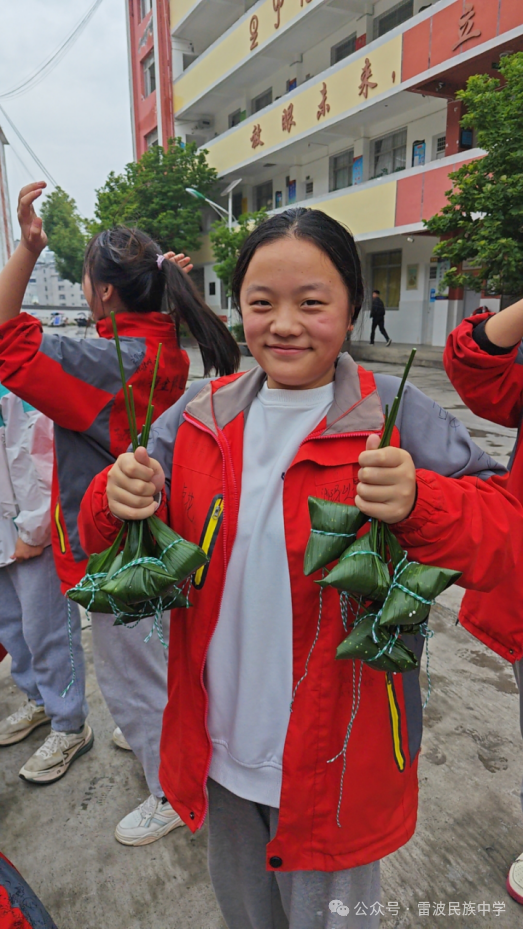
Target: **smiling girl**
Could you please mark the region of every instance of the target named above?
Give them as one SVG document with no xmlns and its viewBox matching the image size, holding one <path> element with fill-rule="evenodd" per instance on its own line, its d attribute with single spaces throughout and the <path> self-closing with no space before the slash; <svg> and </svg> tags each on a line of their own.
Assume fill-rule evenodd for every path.
<svg viewBox="0 0 523 930">
<path fill-rule="evenodd" d="M 510 570 L 523 537 L 522 508 L 499 484 L 500 467 L 473 443 L 463 426 L 410 384 L 405 391 L 391 448 L 377 449 L 385 408 L 394 399 L 399 379 L 365 371 L 340 349 L 360 310 L 364 292 L 355 241 L 344 227 L 318 210 L 294 209 L 272 217 L 252 233 L 242 248 L 234 278 L 233 295 L 242 315 L 247 343 L 259 366 L 247 373 L 193 384 L 182 399 L 156 421 L 148 449 L 125 454 L 93 481 L 82 503 L 80 529 L 86 550 L 99 552 L 115 539 L 120 519 L 142 519 L 156 511 L 185 537 L 204 546 L 211 561 L 193 579 L 190 611 L 173 611 L 171 624 L 169 694 L 163 729 L 161 780 L 166 795 L 192 830 L 200 828 L 209 812 L 209 868 L 216 895 L 228 927 L 375 927 L 379 920 L 379 860 L 407 842 L 415 828 L 417 805 L 417 762 L 421 736 L 421 705 L 417 672 L 389 675 L 354 662 L 335 662 L 336 647 L 345 636 L 337 591 L 316 586 L 320 573 L 305 578 L 302 564 L 310 530 L 307 501 L 310 495 L 351 504 L 392 525 L 409 558 L 460 570 L 464 586 L 488 589 Z M 354 668 L 361 677 L 361 698 L 349 743 L 345 741 L 354 706 Z"/>
</svg>

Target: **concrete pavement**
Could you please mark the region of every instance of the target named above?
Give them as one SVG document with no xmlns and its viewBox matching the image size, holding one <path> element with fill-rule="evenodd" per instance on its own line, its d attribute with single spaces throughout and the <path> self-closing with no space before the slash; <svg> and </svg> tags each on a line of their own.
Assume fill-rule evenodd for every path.
<svg viewBox="0 0 523 930">
<path fill-rule="evenodd" d="M 523 772 L 523 744 L 519 733 L 517 693 L 510 666 L 481 645 L 454 623 L 461 590 L 451 589 L 431 614 L 435 636 L 430 642 L 431 696 L 425 715 L 425 733 L 420 765 L 420 812 L 417 833 L 408 845 L 383 862 L 382 926 L 413 928 L 511 928 L 523 925 L 523 909 L 511 900 L 503 887 L 511 860 L 523 850 L 523 821 L 519 800 L 519 785 Z M 136 849 L 119 846 L 112 836 L 117 821 L 148 796 L 145 782 L 133 754 L 117 749 L 110 740 L 113 724 L 96 685 L 92 668 L 90 631 L 87 625 L 83 633 L 88 661 L 88 697 L 95 736 L 94 749 L 77 761 L 64 779 L 48 788 L 36 787 L 20 781 L 16 772 L 47 734 L 44 726 L 19 745 L 0 750 L 0 848 L 21 870 L 61 928 L 218 928 L 224 925 L 206 872 L 206 829 L 194 837 L 183 827 L 151 846 Z M 492 426 L 466 411 L 441 370 L 414 368 L 410 380 L 466 423 L 480 446 L 506 462 L 514 440 L 514 431 Z M 0 716 L 16 709 L 21 697 L 9 677 L 7 660 L 0 664 Z M 368 367 L 396 375 L 401 367 L 371 363 Z"/>
</svg>

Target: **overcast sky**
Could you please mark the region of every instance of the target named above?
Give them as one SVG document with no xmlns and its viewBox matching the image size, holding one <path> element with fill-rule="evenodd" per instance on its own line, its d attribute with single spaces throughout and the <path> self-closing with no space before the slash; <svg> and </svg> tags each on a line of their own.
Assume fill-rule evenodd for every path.
<svg viewBox="0 0 523 930">
<path fill-rule="evenodd" d="M 25 95 L 9 99 L 0 99 L 0 103 L 57 183 L 76 199 L 80 214 L 92 217 L 96 189 L 102 185 L 111 169 L 120 172 L 132 156 L 125 13 L 126 0 L 103 0 L 84 31 L 55 70 Z M 92 5 L 92 0 L 0 0 L 0 95 L 29 77 L 62 43 Z M 0 123 L 9 142 L 6 153 L 11 204 L 13 213 L 19 188 L 28 181 L 40 179 L 42 174 L 0 113 Z M 21 158 L 28 170 L 22 167 L 15 153 Z M 17 226 L 12 230 L 17 237 Z"/>
</svg>

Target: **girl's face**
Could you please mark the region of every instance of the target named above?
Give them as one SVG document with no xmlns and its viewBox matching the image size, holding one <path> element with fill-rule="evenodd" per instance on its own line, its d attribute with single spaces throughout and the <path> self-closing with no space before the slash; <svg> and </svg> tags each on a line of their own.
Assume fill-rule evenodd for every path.
<svg viewBox="0 0 523 930">
<path fill-rule="evenodd" d="M 335 362 L 348 331 L 352 330 L 351 321 L 352 316 L 347 288 L 341 276 L 326 254 L 314 244 L 306 240 L 287 237 L 258 248 L 250 262 L 241 288 L 240 299 L 246 341 L 253 356 L 268 375 L 268 388 L 291 389 L 310 389 L 327 384 L 334 379 Z"/>
</svg>

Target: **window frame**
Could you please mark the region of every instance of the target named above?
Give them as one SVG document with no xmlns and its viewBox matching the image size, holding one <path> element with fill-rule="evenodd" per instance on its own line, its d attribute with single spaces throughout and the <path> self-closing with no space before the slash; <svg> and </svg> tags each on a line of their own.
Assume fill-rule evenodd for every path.
<svg viewBox="0 0 523 930">
<path fill-rule="evenodd" d="M 335 45 L 331 47 L 331 67 L 353 54 L 356 50 L 357 33 L 353 32 Z M 354 45 L 353 46 L 350 51 L 338 58 L 336 54 L 343 46 L 350 44 Z"/>
<path fill-rule="evenodd" d="M 156 73 L 155 52 L 153 48 L 144 58 L 141 63 L 142 68 L 144 100 L 148 98 L 156 89 Z"/>
<path fill-rule="evenodd" d="M 390 8 L 374 18 L 373 25 L 373 40 L 381 37 L 393 29 L 412 18 L 414 14 L 414 0 L 401 0 Z M 402 14 L 400 10 L 410 8 L 410 12 L 405 17 L 401 18 L 395 14 Z M 390 25 L 381 32 L 380 25 L 388 20 L 392 21 Z"/>
<path fill-rule="evenodd" d="M 354 147 L 343 150 L 334 154 L 329 157 L 329 191 L 332 192 L 346 189 L 353 186 L 353 174 L 354 152 Z M 345 169 L 342 167 L 336 167 L 335 163 L 337 159 L 340 159 L 345 156 L 348 156 L 348 163 L 346 167 L 348 174 L 348 184 L 336 186 L 335 182 L 336 174 Z"/>
<path fill-rule="evenodd" d="M 271 87 L 259 94 L 255 97 L 251 99 L 251 115 L 252 115 L 268 106 L 270 106 L 273 102 L 273 90 L 272 85 Z M 270 100 L 267 102 L 265 102 L 261 105 L 257 105 L 263 98 L 270 95 Z"/>
<path fill-rule="evenodd" d="M 407 127 L 403 127 L 371 140 L 371 164 L 372 170 L 371 179 L 374 179 L 386 176 L 390 176 L 406 169 L 407 165 Z M 376 151 L 376 147 L 378 143 L 388 142 L 391 139 L 391 146 L 390 150 L 391 158 L 391 166 L 392 170 L 383 170 L 379 173 L 376 173 L 378 157 L 388 154 L 388 150 L 384 149 L 377 156 Z M 394 168 L 394 164 L 395 152 L 403 150 L 403 166 Z M 400 145 L 394 145 L 394 136 L 404 135 L 404 142 Z"/>
</svg>

